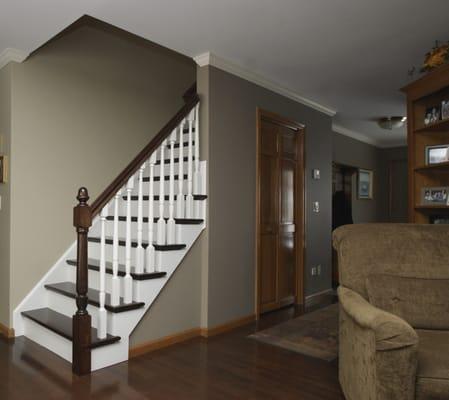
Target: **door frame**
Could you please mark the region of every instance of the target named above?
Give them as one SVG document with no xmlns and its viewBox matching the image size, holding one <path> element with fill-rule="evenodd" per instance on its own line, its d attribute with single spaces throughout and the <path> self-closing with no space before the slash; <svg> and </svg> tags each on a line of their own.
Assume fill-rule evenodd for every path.
<svg viewBox="0 0 449 400">
<path fill-rule="evenodd" d="M 297 171 L 296 194 L 297 200 L 295 210 L 295 221 L 301 221 L 301 224 L 296 223 L 296 228 L 295 233 L 297 253 L 296 254 L 296 280 L 295 284 L 296 304 L 305 305 L 305 293 L 304 289 L 305 277 L 305 228 L 306 227 L 305 214 L 305 125 L 284 117 L 272 112 L 257 107 L 256 112 L 256 205 L 255 209 L 256 213 L 255 224 L 255 309 L 256 319 L 259 319 L 261 312 L 260 302 L 261 288 L 259 251 L 260 247 L 260 165 L 259 155 L 262 119 L 265 119 L 298 132 L 298 156 Z"/>
</svg>

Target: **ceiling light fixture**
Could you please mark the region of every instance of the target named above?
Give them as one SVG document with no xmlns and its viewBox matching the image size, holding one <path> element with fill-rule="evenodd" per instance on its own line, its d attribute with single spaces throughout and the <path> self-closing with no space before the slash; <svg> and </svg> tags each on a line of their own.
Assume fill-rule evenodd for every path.
<svg viewBox="0 0 449 400">
<path fill-rule="evenodd" d="M 380 128 L 390 130 L 400 128 L 405 125 L 406 117 L 402 116 L 392 116 L 390 117 L 385 117 L 378 119 L 379 120 L 377 122 Z"/>
</svg>

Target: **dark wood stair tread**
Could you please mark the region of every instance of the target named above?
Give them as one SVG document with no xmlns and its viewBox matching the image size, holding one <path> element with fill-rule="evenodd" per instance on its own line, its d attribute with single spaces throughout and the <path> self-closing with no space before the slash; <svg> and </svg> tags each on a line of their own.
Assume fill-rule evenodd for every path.
<svg viewBox="0 0 449 400">
<path fill-rule="evenodd" d="M 164 158 L 164 164 L 170 164 L 171 161 L 170 158 L 166 158 L 165 160 Z M 174 163 L 179 163 L 179 157 L 175 157 L 174 159 Z M 159 165 L 161 164 L 161 160 L 160 159 L 156 161 L 155 165 Z M 183 157 L 183 161 L 186 162 L 188 161 L 188 156 L 184 156 L 186 157 Z M 195 157 L 192 157 L 192 161 L 195 160 Z"/>
<path fill-rule="evenodd" d="M 22 312 L 21 314 L 55 333 L 71 341 L 73 340 L 72 325 L 72 318 L 47 308 L 38 309 Z M 91 348 L 95 348 L 115 343 L 122 339 L 118 336 L 109 335 L 104 339 L 98 339 L 96 329 L 92 327 L 91 330 Z"/>
<path fill-rule="evenodd" d="M 155 250 L 162 251 L 166 251 L 181 250 L 185 248 L 186 246 L 187 245 L 183 244 L 159 245 L 155 243 L 153 243 Z M 101 240 L 100 237 L 88 237 L 88 242 L 100 243 Z M 106 241 L 105 239 L 106 244 L 111 245 L 113 244 L 113 238 L 109 237 L 106 237 Z M 119 239 L 119 246 L 126 246 L 126 241 L 123 239 Z M 133 248 L 137 247 L 137 241 L 133 240 L 131 242 L 131 247 L 134 247 Z M 142 247 L 145 248 L 148 246 L 148 242 L 144 241 L 142 243 Z"/>
<path fill-rule="evenodd" d="M 204 195 L 194 194 L 193 197 L 194 200 L 203 200 L 207 199 L 207 195 Z M 131 198 L 132 201 L 137 201 L 138 199 L 138 195 L 132 195 Z M 149 200 L 149 196 L 148 195 L 144 195 L 143 197 L 143 201 L 147 201 Z M 159 195 L 154 195 L 153 199 L 155 200 L 153 201 L 158 201 L 160 197 Z M 169 195 L 164 195 L 164 200 L 169 201 Z M 125 201 L 127 200 L 128 196 L 122 196 Z M 176 199 L 176 194 L 175 197 Z"/>
<path fill-rule="evenodd" d="M 204 221 L 203 219 L 199 219 L 179 218 L 175 218 L 175 223 L 181 225 L 198 225 L 203 223 Z M 119 221 L 126 222 L 126 216 L 120 216 L 118 217 Z M 138 218 L 134 216 L 135 217 L 131 217 L 131 221 L 136 223 Z M 107 220 L 112 221 L 114 220 L 114 216 L 109 216 L 108 215 Z M 148 223 L 148 217 L 143 217 L 143 223 Z M 154 223 L 158 223 L 157 222 L 159 218 L 158 217 L 154 217 Z M 166 222 L 169 218 L 163 218 Z"/>
<path fill-rule="evenodd" d="M 134 302 L 127 304 L 123 303 L 123 298 L 120 298 L 120 304 L 117 306 L 111 306 L 111 297 L 109 293 L 106 293 L 105 300 L 105 309 L 109 311 L 114 313 L 118 313 L 132 310 L 140 308 L 146 305 L 142 302 Z M 45 288 L 71 298 L 75 299 L 76 295 L 76 285 L 71 282 L 59 282 L 61 283 L 47 284 L 46 283 Z M 100 292 L 97 290 L 89 288 L 87 296 L 89 304 L 98 307 L 100 306 L 99 302 L 99 298 Z"/>
<path fill-rule="evenodd" d="M 158 182 L 161 180 L 160 177 L 161 176 L 154 176 L 154 182 Z M 148 177 L 143 177 L 143 182 L 149 182 L 150 180 L 151 179 L 147 176 Z M 170 180 L 170 176 L 169 175 L 165 175 L 167 176 L 164 176 L 164 181 L 168 181 Z M 179 175 L 177 174 L 175 175 L 174 176 L 174 180 L 178 180 L 179 179 Z M 188 179 L 188 175 L 186 174 L 184 174 L 183 177 L 184 180 L 186 180 Z"/>
<path fill-rule="evenodd" d="M 139 273 L 134 273 L 134 267 L 131 267 L 131 275 L 134 280 L 146 280 L 162 278 L 168 274 L 165 272 L 155 272 L 147 273 L 149 272 Z M 88 270 L 99 271 L 100 267 L 100 262 L 99 260 L 88 258 Z M 118 267 L 118 276 L 123 277 L 126 275 L 126 270 L 125 265 L 119 264 Z M 106 262 L 106 273 L 112 275 L 113 273 L 113 267 L 112 262 Z M 69 259 L 65 261 L 68 263 L 66 264 L 76 267 L 77 263 L 75 259 Z"/>
</svg>

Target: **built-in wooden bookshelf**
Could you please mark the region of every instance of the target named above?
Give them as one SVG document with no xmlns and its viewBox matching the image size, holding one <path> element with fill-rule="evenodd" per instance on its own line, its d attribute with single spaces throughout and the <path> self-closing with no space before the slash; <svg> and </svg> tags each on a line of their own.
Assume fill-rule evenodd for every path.
<svg viewBox="0 0 449 400">
<path fill-rule="evenodd" d="M 441 119 L 433 123 L 425 124 L 426 110 L 435 106 L 441 107 L 441 102 L 449 100 L 449 65 L 443 65 L 403 88 L 402 91 L 406 93 L 407 97 L 408 152 L 409 160 L 409 222 L 416 223 L 429 223 L 433 216 L 449 217 L 449 206 L 442 204 L 424 204 L 422 200 L 422 187 L 438 187 L 449 186 L 449 162 L 443 162 L 439 164 L 426 164 L 426 146 L 432 146 L 449 144 L 449 119 Z"/>
</svg>

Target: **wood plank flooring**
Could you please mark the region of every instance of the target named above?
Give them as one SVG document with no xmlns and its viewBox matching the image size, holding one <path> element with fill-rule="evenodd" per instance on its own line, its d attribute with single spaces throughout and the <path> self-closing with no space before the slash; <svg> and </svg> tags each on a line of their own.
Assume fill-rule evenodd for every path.
<svg viewBox="0 0 449 400">
<path fill-rule="evenodd" d="M 248 339 L 247 335 L 257 330 L 268 327 L 297 315 L 300 311 L 291 308 L 266 315 L 258 322 L 206 340 L 196 339 L 132 359 L 128 362 L 98 371 L 87 377 L 72 376 L 70 364 L 31 341 L 21 337 L 12 342 L 0 339 L 0 400 L 55 399 L 154 399 L 159 400 L 240 399 L 344 400 L 338 383 L 336 363 L 328 363 Z"/>
</svg>

